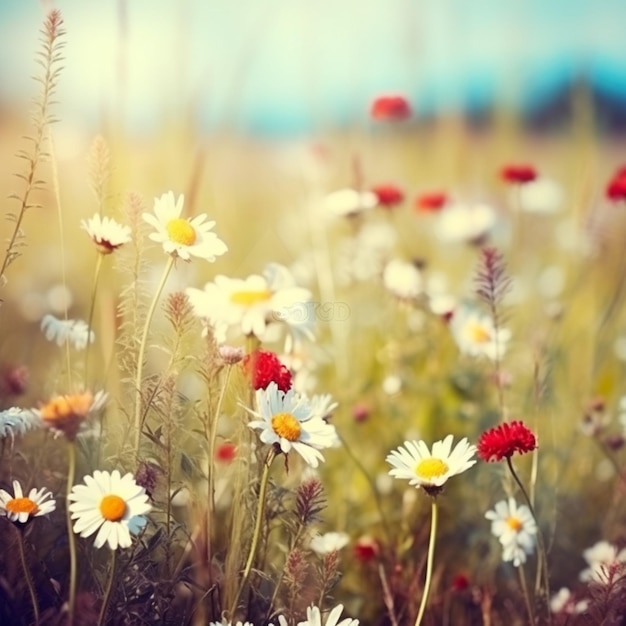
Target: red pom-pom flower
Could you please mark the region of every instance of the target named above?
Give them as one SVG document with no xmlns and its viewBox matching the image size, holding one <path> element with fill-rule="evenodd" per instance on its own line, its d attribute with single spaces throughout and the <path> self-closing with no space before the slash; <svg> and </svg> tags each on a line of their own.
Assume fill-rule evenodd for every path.
<svg viewBox="0 0 626 626">
<path fill-rule="evenodd" d="M 255 390 L 267 388 L 271 382 L 275 382 L 279 390 L 286 393 L 292 386 L 292 376 L 290 371 L 279 359 L 276 354 L 270 351 L 256 350 L 244 357 L 242 364 L 244 371 L 249 378 L 252 386 Z"/>
<path fill-rule="evenodd" d="M 486 431 L 481 435 L 478 441 L 478 448 L 477 452 L 479 457 L 488 462 L 495 461 L 499 461 L 505 458 L 509 458 L 515 453 L 523 454 L 532 451 L 537 447 L 535 435 L 532 432 L 522 421 L 512 421 L 500 425 Z"/>
<path fill-rule="evenodd" d="M 387 95 L 378 97 L 371 103 L 370 113 L 371 117 L 376 120 L 395 121 L 401 121 L 410 118 L 412 114 L 411 106 L 407 98 L 401 95 Z"/>
<path fill-rule="evenodd" d="M 502 179 L 506 182 L 516 184 L 524 184 L 533 181 L 537 178 L 537 172 L 535 168 L 528 164 L 508 164 L 501 168 L 500 173 Z"/>
</svg>

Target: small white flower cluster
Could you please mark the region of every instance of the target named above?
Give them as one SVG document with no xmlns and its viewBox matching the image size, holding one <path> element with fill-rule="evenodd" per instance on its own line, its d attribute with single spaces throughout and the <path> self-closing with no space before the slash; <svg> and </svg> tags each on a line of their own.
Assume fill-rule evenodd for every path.
<svg viewBox="0 0 626 626">
<path fill-rule="evenodd" d="M 62 346 L 66 341 L 77 350 L 82 350 L 86 347 L 88 343 L 93 343 L 95 336 L 94 332 L 89 330 L 88 324 L 82 320 L 59 319 L 50 314 L 46 314 L 41 321 L 41 329 L 44 333 L 47 340 L 56 342 L 58 346 Z"/>
<path fill-rule="evenodd" d="M 321 610 L 315 606 L 308 607 L 307 612 L 307 620 L 298 622 L 297 626 L 359 626 L 359 619 L 345 618 L 339 622 L 340 615 L 343 610 L 343 605 L 339 604 L 331 610 L 324 624 L 322 622 Z M 210 622 L 208 626 L 255 626 L 250 622 L 243 622 L 239 621 L 235 622 L 224 620 L 220 622 Z M 284 616 L 280 615 L 278 618 L 278 626 L 288 626 L 288 622 Z M 273 626 L 273 624 L 268 625 Z"/>
<path fill-rule="evenodd" d="M 505 328 L 496 328 L 490 316 L 469 305 L 462 304 L 454 309 L 450 325 L 451 332 L 462 354 L 477 357 L 486 357 L 493 361 L 501 359 L 504 355 L 511 336 L 510 330 Z"/>
<path fill-rule="evenodd" d="M 537 525 L 528 506 L 524 505 L 518 505 L 512 497 L 497 503 L 494 508 L 486 513 L 485 517 L 492 522 L 491 531 L 499 540 L 503 550 L 503 561 L 510 562 L 516 567 L 526 562 L 526 556 L 533 553 L 535 546 L 537 530 Z"/>
<path fill-rule="evenodd" d="M 27 431 L 40 427 L 41 423 L 37 415 L 31 411 L 15 407 L 0 411 L 0 439 L 8 437 L 12 440 L 17 436 L 23 435 Z"/>
</svg>

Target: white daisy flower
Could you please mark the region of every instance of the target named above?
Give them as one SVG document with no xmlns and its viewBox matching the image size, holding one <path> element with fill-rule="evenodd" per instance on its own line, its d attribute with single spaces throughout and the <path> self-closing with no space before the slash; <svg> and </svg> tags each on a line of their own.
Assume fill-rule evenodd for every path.
<svg viewBox="0 0 626 626">
<path fill-rule="evenodd" d="M 510 201 L 513 207 L 519 206 L 524 211 L 539 214 L 552 214 L 558 212 L 562 209 L 564 194 L 562 188 L 554 181 L 548 178 L 541 177 L 521 185 L 514 185 L 510 190 L 511 197 Z"/>
<path fill-rule="evenodd" d="M 422 294 L 424 290 L 424 283 L 421 271 L 417 268 L 415 264 L 397 259 L 393 259 L 387 263 L 383 271 L 382 279 L 384 287 L 400 299 L 411 300 L 416 298 Z"/>
<path fill-rule="evenodd" d="M 52 493 L 44 488 L 39 489 L 33 488 L 29 492 L 28 496 L 24 496 L 20 483 L 14 479 L 13 484 L 14 497 L 6 491 L 0 488 L 0 516 L 6 516 L 10 521 L 24 523 L 28 521 L 31 516 L 36 517 L 48 514 L 55 510 L 56 504 L 52 497 Z"/>
<path fill-rule="evenodd" d="M 97 212 L 94 216 L 87 220 L 81 220 L 81 226 L 89 235 L 98 248 L 99 252 L 106 255 L 111 253 L 121 246 L 131 241 L 131 231 L 128 226 L 120 224 L 114 220 L 108 217 L 102 218 Z"/>
<path fill-rule="evenodd" d="M 496 224 L 496 213 L 490 206 L 483 204 L 474 205 L 458 203 L 450 205 L 438 213 L 435 225 L 435 234 L 441 241 L 449 243 L 477 243 L 487 236 Z"/>
<path fill-rule="evenodd" d="M 244 279 L 231 278 L 221 275 L 216 276 L 213 282 L 206 284 L 203 290 L 187 287 L 186 292 L 197 316 L 204 318 L 213 326 L 219 329 L 238 327 L 245 336 L 252 334 L 263 340 L 267 325 L 272 322 L 281 322 L 288 326 L 297 326 L 302 332 L 310 320 L 300 318 L 293 313 L 301 310 L 296 307 L 305 307 L 311 299 L 311 291 L 296 286 L 292 276 L 285 267 L 275 263 L 269 263 L 262 275 L 252 275 Z"/>
<path fill-rule="evenodd" d="M 488 315 L 468 305 L 461 305 L 454 309 L 450 325 L 450 330 L 462 354 L 478 357 L 485 356 L 492 360 L 501 359 L 505 353 L 507 344 L 511 337 L 510 329 L 501 328 L 496 331 L 492 318 Z"/>
<path fill-rule="evenodd" d="M 122 477 L 117 469 L 112 472 L 95 470 L 92 476 L 88 475 L 83 478 L 85 484 L 74 485 L 69 495 L 71 518 L 75 520 L 73 531 L 83 537 L 88 537 L 98 531 L 94 544 L 97 549 L 108 543 L 110 549 L 130 547 L 132 542 L 129 527 L 130 520 L 134 517 L 148 513 L 151 509 L 145 489 L 137 484 L 130 472 Z"/>
<path fill-rule="evenodd" d="M 312 606 L 307 608 L 307 617 L 306 621 L 299 622 L 298 626 L 359 626 L 359 620 L 357 619 L 346 618 L 340 621 L 338 621 L 344 606 L 340 604 L 333 608 L 323 625 L 320 609 L 318 607 Z"/>
<path fill-rule="evenodd" d="M 13 440 L 16 436 L 22 435 L 26 432 L 40 426 L 41 422 L 37 415 L 32 411 L 14 407 L 0 411 L 0 440 L 8 436 Z"/>
<path fill-rule="evenodd" d="M 41 329 L 44 333 L 47 340 L 56 342 L 58 346 L 62 346 L 66 341 L 77 350 L 82 350 L 86 347 L 88 343 L 93 343 L 95 338 L 94 332 L 89 330 L 88 324 L 84 320 L 59 319 L 50 314 L 46 314 L 41 321 Z"/>
<path fill-rule="evenodd" d="M 255 625 L 251 622 L 245 622 L 239 621 L 235 622 L 224 620 L 220 622 L 217 622 L 213 621 L 209 623 L 209 626 L 253 626 Z"/>
<path fill-rule="evenodd" d="M 583 556 L 588 563 L 589 567 L 582 571 L 579 576 L 580 580 L 586 582 L 590 581 L 603 582 L 606 580 L 607 568 L 622 565 L 626 566 L 626 548 L 618 551 L 617 547 L 606 541 L 600 541 L 584 551 Z"/>
<path fill-rule="evenodd" d="M 355 216 L 366 211 L 374 209 L 378 203 L 378 197 L 373 192 L 367 191 L 360 192 L 353 189 L 347 188 L 334 191 L 326 195 L 322 203 L 323 210 L 328 214 L 333 216 L 340 217 Z"/>
<path fill-rule="evenodd" d="M 491 527 L 492 534 L 498 538 L 503 548 L 503 561 L 508 562 L 512 561 L 514 566 L 517 567 L 526 562 L 526 555 L 533 553 L 536 541 L 537 525 L 527 505 L 518 506 L 513 498 L 496 503 L 494 509 L 487 512 L 484 516 L 492 522 Z"/>
<path fill-rule="evenodd" d="M 310 541 L 309 546 L 313 551 L 321 555 L 323 555 L 340 550 L 348 544 L 350 539 L 346 533 L 340 532 L 327 532 L 329 533 L 315 535 Z"/>
<path fill-rule="evenodd" d="M 408 480 L 410 485 L 423 488 L 428 492 L 437 493 L 450 477 L 464 472 L 475 464 L 476 460 L 472 458 L 476 451 L 476 446 L 470 444 L 466 438 L 461 439 L 452 451 L 453 435 L 449 434 L 443 441 L 438 441 L 433 444 L 431 452 L 424 441 L 407 441 L 387 456 L 386 461 L 394 467 L 388 472 L 392 477 Z"/>
<path fill-rule="evenodd" d="M 206 222 L 207 214 L 201 214 L 191 219 L 181 217 L 185 197 L 181 194 L 176 201 L 172 190 L 159 198 L 155 198 L 154 215 L 150 213 L 143 213 L 143 219 L 156 229 L 155 233 L 150 234 L 150 239 L 162 244 L 164 251 L 168 254 L 179 257 L 186 261 L 190 261 L 192 256 L 204 259 L 210 262 L 215 261 L 216 257 L 225 253 L 228 249 L 225 243 L 211 230 L 215 224 L 214 220 Z"/>
<path fill-rule="evenodd" d="M 319 462 L 325 460 L 319 449 L 331 447 L 337 438 L 334 426 L 328 424 L 312 409 L 309 401 L 305 396 L 298 394 L 292 389 L 285 393 L 279 390 L 275 382 L 271 382 L 266 389 L 259 389 L 256 393 L 257 412 L 247 408 L 249 412 L 260 419 L 249 422 L 248 427 L 255 429 L 261 429 L 260 438 L 262 442 L 270 445 L 279 444 L 281 451 L 287 455 L 293 448 L 311 467 L 317 467 Z"/>
</svg>

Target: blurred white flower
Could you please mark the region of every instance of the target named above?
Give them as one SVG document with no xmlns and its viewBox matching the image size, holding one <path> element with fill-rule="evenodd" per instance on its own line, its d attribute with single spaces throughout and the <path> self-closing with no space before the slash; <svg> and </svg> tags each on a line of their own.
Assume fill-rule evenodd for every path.
<svg viewBox="0 0 626 626">
<path fill-rule="evenodd" d="M 320 609 L 312 606 L 307 608 L 307 618 L 305 621 L 299 622 L 297 626 L 359 626 L 359 620 L 348 618 L 338 621 L 344 606 L 340 604 L 333 608 L 326 620 L 323 625 Z"/>
<path fill-rule="evenodd" d="M 550 608 L 552 612 L 557 614 L 561 613 L 568 614 L 580 614 L 587 610 L 590 601 L 583 599 L 585 600 L 576 601 L 572 593 L 569 589 L 562 587 L 550 600 Z"/>
<path fill-rule="evenodd" d="M 528 506 L 524 505 L 518 506 L 513 498 L 496 503 L 494 509 L 487 512 L 485 517 L 492 522 L 491 531 L 499 540 L 503 549 L 503 562 L 512 561 L 514 566 L 518 567 L 526 561 L 526 555 L 533 553 L 536 540 L 537 526 Z"/>
<path fill-rule="evenodd" d="M 453 243 L 461 242 L 470 243 L 475 243 L 480 241 L 491 232 L 496 223 L 496 213 L 490 206 L 483 204 L 468 204 L 456 203 L 447 207 L 437 214 L 437 220 L 435 224 L 435 234 L 442 242 Z"/>
<path fill-rule="evenodd" d="M 408 300 L 415 299 L 423 293 L 424 287 L 424 281 L 421 272 L 415 264 L 398 259 L 393 259 L 386 264 L 382 276 L 383 283 L 386 289 L 399 298 Z"/>
<path fill-rule="evenodd" d="M 96 245 L 100 253 L 105 254 L 109 254 L 121 246 L 131 241 L 131 231 L 128 226 L 119 224 L 114 220 L 108 217 L 103 218 L 97 213 L 87 220 L 81 220 L 81 226 L 88 234 Z"/>
<path fill-rule="evenodd" d="M 89 330 L 87 323 L 82 320 L 59 319 L 50 314 L 46 314 L 41 321 L 41 329 L 44 333 L 47 340 L 56 342 L 58 346 L 62 346 L 66 341 L 72 345 L 78 350 L 84 349 L 88 343 L 93 343 L 95 336 L 94 332 Z"/>
<path fill-rule="evenodd" d="M 326 195 L 322 202 L 322 208 L 327 214 L 340 217 L 349 216 L 353 216 L 363 212 L 368 211 L 376 207 L 378 203 L 378 198 L 373 192 L 367 191 L 360 192 L 353 189 L 346 188 L 335 191 Z"/>
<path fill-rule="evenodd" d="M 505 328 L 496 329 L 490 316 L 468 305 L 461 305 L 454 309 L 450 325 L 451 332 L 462 354 L 479 357 L 485 356 L 492 360 L 501 359 L 507 349 L 507 344 L 511 337 L 510 331 Z"/>
<path fill-rule="evenodd" d="M 511 187 L 510 192 L 512 196 L 511 202 L 513 206 L 519 206 L 520 209 L 527 212 L 539 214 L 551 214 L 561 210 L 564 196 L 562 188 L 554 181 L 548 178 L 541 177 L 521 185 L 515 185 Z"/>
<path fill-rule="evenodd" d="M 41 421 L 36 413 L 31 411 L 16 407 L 12 407 L 7 409 L 0 411 L 0 439 L 8 437 L 12 440 L 17 436 L 22 435 L 26 432 L 41 426 Z"/>
<path fill-rule="evenodd" d="M 338 532 L 330 532 L 323 534 L 318 534 L 313 537 L 310 542 L 310 548 L 315 552 L 321 555 L 340 550 L 348 544 L 350 539 L 346 533 Z"/>
<path fill-rule="evenodd" d="M 584 551 L 583 556 L 589 567 L 585 569 L 580 573 L 579 577 L 581 581 L 586 582 L 590 581 L 601 582 L 606 581 L 608 567 L 624 567 L 621 575 L 623 576 L 626 565 L 626 548 L 618 551 L 617 547 L 606 541 L 600 541 Z"/>
</svg>

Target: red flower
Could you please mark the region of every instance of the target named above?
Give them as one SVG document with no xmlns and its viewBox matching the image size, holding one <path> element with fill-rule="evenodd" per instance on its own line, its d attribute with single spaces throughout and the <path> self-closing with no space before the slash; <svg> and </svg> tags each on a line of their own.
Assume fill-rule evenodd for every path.
<svg viewBox="0 0 626 626">
<path fill-rule="evenodd" d="M 382 206 L 386 208 L 391 208 L 403 202 L 405 197 L 404 192 L 398 187 L 392 184 L 382 184 L 373 187 L 371 190 L 377 197 L 378 201 L 378 205 Z"/>
<path fill-rule="evenodd" d="M 467 590 L 470 586 L 470 579 L 466 574 L 462 573 L 458 573 L 453 578 L 451 586 L 453 591 L 460 592 Z"/>
<path fill-rule="evenodd" d="M 606 195 L 609 200 L 617 202 L 626 200 L 626 168 L 622 166 L 614 175 L 607 185 L 606 190 Z"/>
<path fill-rule="evenodd" d="M 380 551 L 379 543 L 375 539 L 368 535 L 363 535 L 358 539 L 354 545 L 353 550 L 354 555 L 357 560 L 363 562 L 367 562 L 371 561 L 377 557 Z"/>
<path fill-rule="evenodd" d="M 408 119 L 412 114 L 411 106 L 408 100 L 403 95 L 389 95 L 378 97 L 371 103 L 370 114 L 373 119 L 377 120 L 396 121 L 400 121 Z"/>
<path fill-rule="evenodd" d="M 428 192 L 418 195 L 415 200 L 415 209 L 421 212 L 436 212 L 442 209 L 448 201 L 447 195 L 444 192 L 436 191 L 434 192 Z"/>
<path fill-rule="evenodd" d="M 215 456 L 216 460 L 221 462 L 228 463 L 232 462 L 236 455 L 237 449 L 234 443 L 225 442 L 218 446 L 215 452 Z"/>
<path fill-rule="evenodd" d="M 268 351 L 257 350 L 245 356 L 242 362 L 243 370 L 249 378 L 254 389 L 266 389 L 271 382 L 275 382 L 279 390 L 286 392 L 292 387 L 292 377 L 291 373 L 285 365 L 278 359 L 277 355 L 272 352 Z"/>
<path fill-rule="evenodd" d="M 516 452 L 523 454 L 532 451 L 537 447 L 535 435 L 520 421 L 515 421 L 508 423 L 504 423 L 486 431 L 480 436 L 478 443 L 478 456 L 484 460 L 489 462 L 494 461 L 499 461 L 506 457 L 509 458 Z"/>
<path fill-rule="evenodd" d="M 507 182 L 517 184 L 522 184 L 530 182 L 537 178 L 537 172 L 533 166 L 526 164 L 509 164 L 501 168 L 500 173 L 502 179 Z"/>
</svg>

